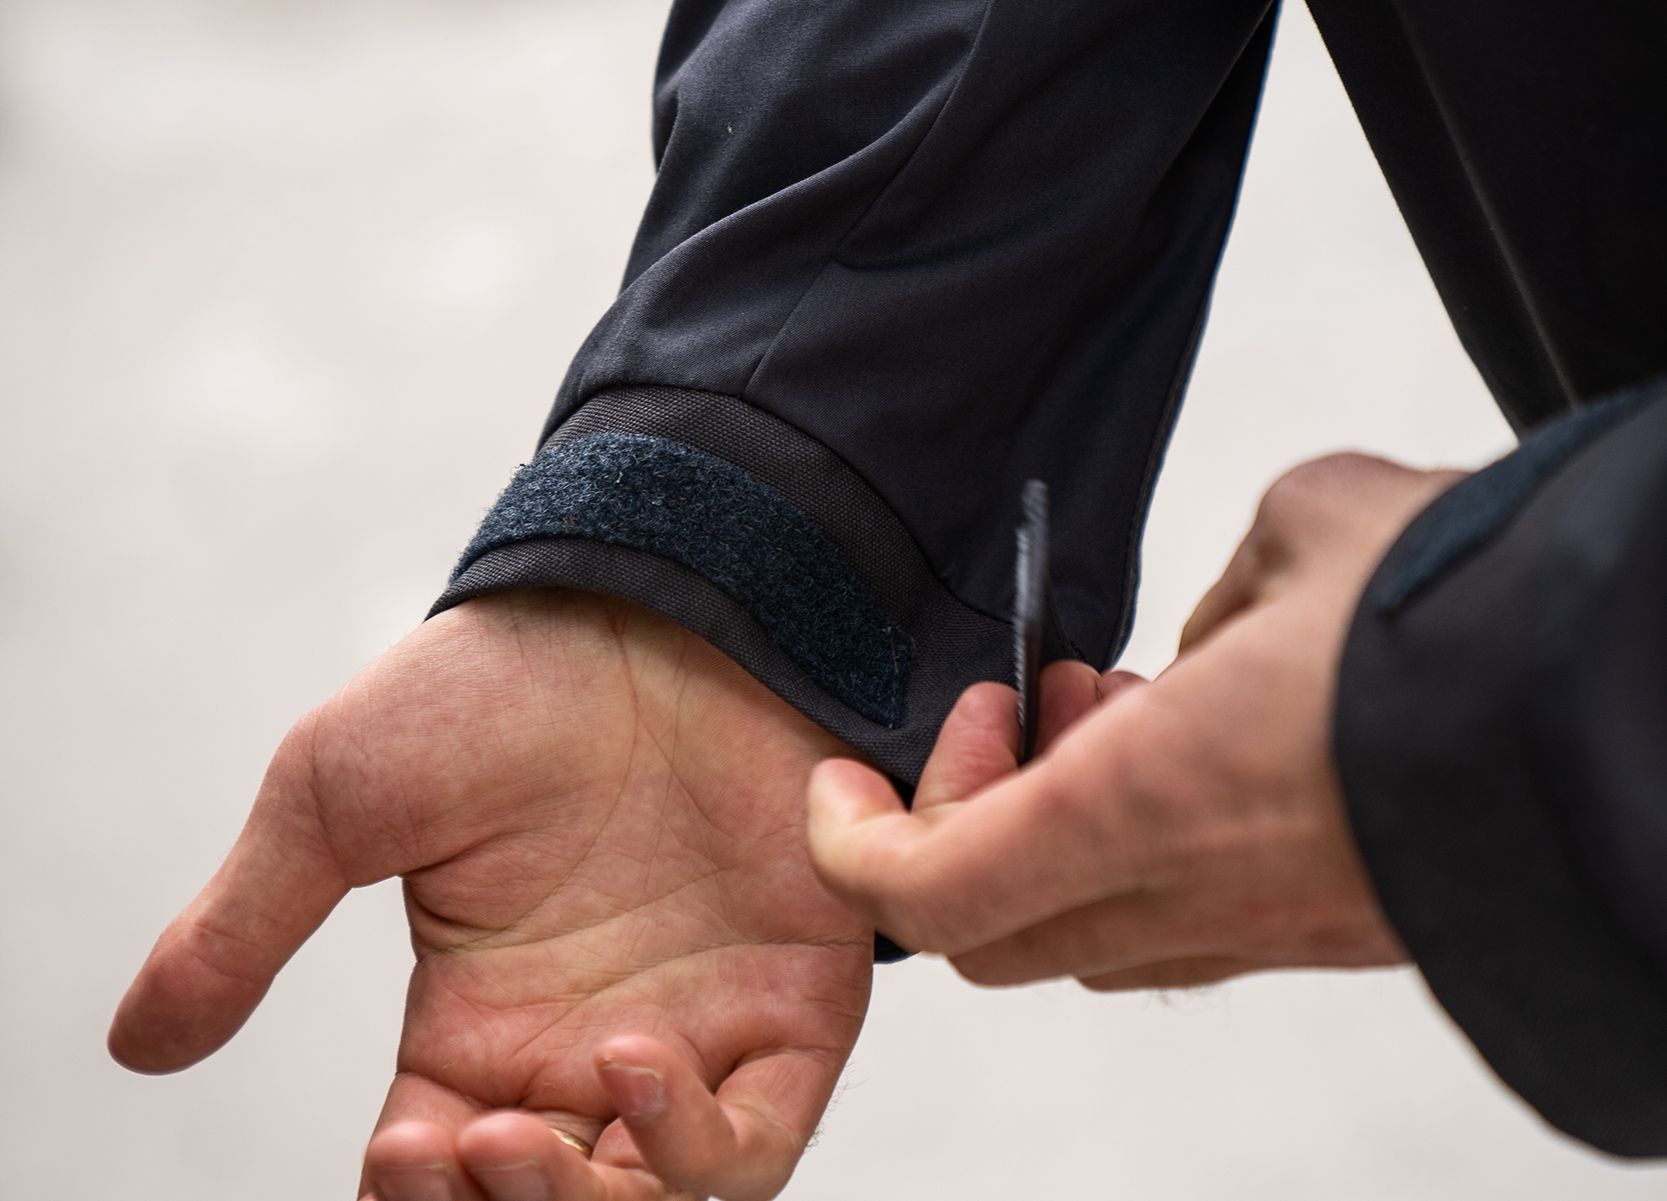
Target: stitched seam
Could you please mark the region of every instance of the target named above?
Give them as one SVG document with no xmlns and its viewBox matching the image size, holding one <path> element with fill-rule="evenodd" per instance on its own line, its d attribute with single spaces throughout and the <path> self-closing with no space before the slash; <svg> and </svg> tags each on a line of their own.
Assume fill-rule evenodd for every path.
<svg viewBox="0 0 1667 1201">
<path fill-rule="evenodd" d="M 1005 626 L 1011 618 L 989 612 L 963 598 L 938 571 L 919 540 L 895 508 L 863 473 L 819 438 L 781 415 L 743 396 L 736 396 L 690 385 L 638 380 L 629 382 L 614 382 L 597 389 L 576 404 L 538 448 L 540 453 L 554 442 L 563 427 L 585 406 L 613 391 L 635 388 L 653 388 L 695 392 L 737 402 L 803 437 L 832 459 L 867 491 L 876 504 L 890 513 L 931 579 L 940 585 L 956 603 L 973 613 Z M 749 465 L 738 463 L 707 448 L 700 451 L 751 475 L 757 475 Z M 819 528 L 825 524 L 807 511 L 806 516 Z"/>
<path fill-rule="evenodd" d="M 1119 617 L 1112 642 L 1107 667 L 1116 664 L 1131 638 L 1142 566 L 1141 559 L 1143 538 L 1160 469 L 1168 451 L 1185 392 L 1194 367 L 1216 287 L 1221 262 L 1242 199 L 1244 162 L 1242 157 L 1239 180 L 1235 186 L 1216 253 L 1216 260 L 1184 351 L 1176 363 L 1165 407 L 1151 441 L 1136 500 L 1124 538 L 1124 578 Z M 1246 136 L 1246 157 L 1264 96 L 1273 47 L 1271 41 L 1265 54 L 1250 127 Z M 1277 19 L 1277 6 L 1270 4 L 1263 17 L 1263 23 Z M 1240 49 L 1241 56 L 1261 33 L 1260 24 Z M 1220 90 L 1200 118 L 1201 125 L 1220 98 Z"/>
</svg>

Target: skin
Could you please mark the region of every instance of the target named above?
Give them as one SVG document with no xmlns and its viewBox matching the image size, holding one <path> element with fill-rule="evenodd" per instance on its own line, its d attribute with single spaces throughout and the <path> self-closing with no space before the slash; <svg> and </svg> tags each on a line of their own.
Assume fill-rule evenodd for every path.
<svg viewBox="0 0 1667 1201">
<path fill-rule="evenodd" d="M 991 986 L 1070 976 L 1097 990 L 1192 986 L 1275 967 L 1378 967 L 1406 959 L 1375 898 L 1348 825 L 1330 742 L 1335 682 L 1347 627 L 1372 570 L 1407 523 L 1459 475 L 1417 471 L 1356 454 L 1305 463 L 1271 487 L 1243 544 L 1186 625 L 1177 659 L 1153 682 L 1076 663 L 1053 664 L 1043 677 L 1041 755 L 1017 769 L 1018 732 L 1012 690 L 981 683 L 963 695 L 941 732 L 912 812 L 906 812 L 885 779 L 861 763 L 839 759 L 818 767 L 808 792 L 814 865 L 830 888 L 901 943 L 945 955 L 968 980 Z"/>
<path fill-rule="evenodd" d="M 388 1201 L 637 1201 L 690 1196 L 760 1201 L 779 1194 L 813 1132 L 864 1019 L 871 977 L 872 929 L 820 886 L 808 858 L 801 799 L 814 763 L 845 750 L 698 637 L 623 601 L 544 591 L 483 597 L 429 620 L 294 728 L 274 758 L 242 835 L 213 879 L 163 934 L 123 1000 L 109 1036 L 113 1056 L 138 1072 L 172 1072 L 208 1055 L 236 1033 L 284 964 L 350 888 L 402 876 L 415 956 L 396 1074 L 366 1155 L 359 1195 Z M 553 1135 L 556 1128 L 595 1146 L 594 1160 Z"/>
</svg>

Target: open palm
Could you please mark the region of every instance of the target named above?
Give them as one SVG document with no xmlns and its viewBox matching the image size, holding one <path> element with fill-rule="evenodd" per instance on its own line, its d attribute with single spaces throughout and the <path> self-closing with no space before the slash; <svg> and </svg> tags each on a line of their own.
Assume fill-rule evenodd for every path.
<svg viewBox="0 0 1667 1201">
<path fill-rule="evenodd" d="M 163 935 L 124 1000 L 111 1033 L 112 1053 L 136 1070 L 171 1071 L 211 1053 L 240 1027 L 283 964 L 350 888 L 402 875 L 416 956 L 396 1077 L 367 1156 L 362 1191 L 389 1201 L 634 1201 L 676 1194 L 768 1199 L 782 1189 L 821 1114 L 866 1013 L 872 932 L 823 890 L 810 867 L 803 829 L 803 787 L 813 765 L 843 748 L 705 643 L 672 624 L 624 603 L 575 594 L 528 593 L 479 599 L 430 620 L 298 725 L 276 755 L 244 832 L 214 879 Z M 595 1146 L 591 1159 L 553 1130 Z"/>
</svg>

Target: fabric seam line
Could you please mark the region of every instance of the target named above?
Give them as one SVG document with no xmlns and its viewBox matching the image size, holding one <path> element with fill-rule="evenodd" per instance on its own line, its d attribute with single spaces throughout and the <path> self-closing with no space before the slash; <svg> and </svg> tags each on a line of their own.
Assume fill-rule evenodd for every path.
<svg viewBox="0 0 1667 1201">
<path fill-rule="evenodd" d="M 924 568 L 926 574 L 952 601 L 970 612 L 1005 628 L 1009 620 L 989 613 L 958 595 L 931 565 L 931 560 L 896 511 L 857 469 L 818 438 L 777 414 L 745 398 L 688 386 L 639 381 L 631 383 L 613 383 L 595 391 L 573 407 L 567 417 L 537 449 L 541 454 L 557 436 L 562 428 L 587 405 L 612 391 L 633 388 L 658 388 L 696 392 L 742 403 L 751 410 L 788 428 L 828 456 L 860 486 L 864 489 L 878 506 L 892 517 L 902 535 Z M 725 461 L 737 469 L 759 478 L 750 466 L 734 462 L 725 456 L 704 448 L 694 447 Z M 821 519 L 801 508 L 806 517 L 825 532 L 827 528 Z"/>
<path fill-rule="evenodd" d="M 801 293 L 741 385 L 740 398 L 745 399 L 757 376 L 805 303 L 838 258 L 844 245 L 862 226 L 877 205 L 886 197 L 912 164 L 963 86 L 973 60 L 984 42 L 990 16 L 998 0 L 986 0 L 976 32 L 953 83 L 919 139 L 906 158 L 871 198 L 826 254 L 823 262 Z"/>
</svg>

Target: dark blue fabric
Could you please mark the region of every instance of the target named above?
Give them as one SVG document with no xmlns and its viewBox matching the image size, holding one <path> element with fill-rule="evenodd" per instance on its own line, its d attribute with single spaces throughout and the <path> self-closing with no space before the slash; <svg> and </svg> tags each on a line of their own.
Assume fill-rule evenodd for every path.
<svg viewBox="0 0 1667 1201">
<path fill-rule="evenodd" d="M 1500 1076 L 1557 1127 L 1613 1154 L 1667 1157 L 1667 787 L 1667 386 L 1651 404 L 1646 388 L 1536 439 L 1495 488 L 1479 494 L 1508 518 L 1392 614 L 1373 602 L 1359 606 L 1338 677 L 1335 747 L 1351 825 L 1383 908 L 1437 996 Z M 1378 574 L 1392 580 L 1430 553 L 1417 541 L 1418 527 L 1442 516 L 1428 509 L 1386 557 Z M 1519 503 L 1499 503 L 1533 473 L 1542 478 Z"/>
<path fill-rule="evenodd" d="M 1460 482 L 1432 503 L 1419 523 L 1409 531 L 1395 571 L 1382 574 L 1373 584 L 1369 602 L 1384 612 L 1393 612 L 1483 544 L 1497 535 L 1547 478 L 1579 450 L 1646 402 L 1663 395 L 1660 384 L 1630 389 L 1538 428 L 1511 454 Z"/>
<path fill-rule="evenodd" d="M 553 444 L 517 473 L 465 551 L 453 578 L 492 548 L 532 538 L 575 537 L 643 550 L 675 560 L 699 573 L 741 603 L 773 639 L 819 686 L 862 715 L 891 728 L 901 723 L 912 650 L 908 636 L 882 610 L 836 546 L 784 496 L 728 462 L 669 439 L 626 434 L 597 434 Z"/>
<path fill-rule="evenodd" d="M 1233 209 L 1271 34 L 1270 0 L 679 0 L 673 6 L 655 94 L 656 181 L 618 297 L 575 358 L 545 430 L 546 436 L 598 392 L 646 382 L 740 397 L 828 446 L 898 512 L 936 573 L 959 599 L 985 614 L 1011 612 L 1014 505 L 1026 478 L 1048 481 L 1059 540 L 1053 566 L 1054 598 L 1067 638 L 1089 658 L 1105 664 L 1126 632 L 1136 548 L 1155 467 L 1186 374 Z"/>
<path fill-rule="evenodd" d="M 1235 198 L 1273 24 L 1269 0 L 675 0 L 655 88 L 656 181 L 618 297 L 576 357 L 545 428 L 548 435 L 614 388 L 655 384 L 731 397 L 811 438 L 890 508 L 954 603 L 927 612 L 887 602 L 915 639 L 913 682 L 950 679 L 944 658 L 987 663 L 1011 603 L 1012 505 L 1025 478 L 1046 479 L 1054 496 L 1054 592 L 1066 639 L 1099 663 L 1115 653 L 1127 628 L 1145 506 L 1193 355 Z M 1516 429 L 1528 430 L 1621 385 L 1667 371 L 1667 157 L 1660 153 L 1667 88 L 1667 5 L 1651 0 L 1585 6 L 1516 0 L 1313 0 L 1309 3 L 1463 343 Z M 1574 937 L 1562 962 L 1544 949 L 1575 912 L 1548 905 L 1545 931 L 1519 919 L 1537 895 L 1535 871 L 1497 872 L 1497 896 L 1473 877 L 1512 859 L 1489 851 L 1492 822 L 1509 823 L 1532 762 L 1483 762 L 1438 704 L 1469 683 L 1478 705 L 1501 692 L 1463 645 L 1436 644 L 1417 688 L 1344 677 L 1342 703 L 1360 706 L 1363 742 L 1405 723 L 1478 779 L 1461 791 L 1453 771 L 1383 794 L 1385 820 L 1426 797 L 1438 824 L 1473 794 L 1498 802 L 1454 847 L 1445 881 L 1415 836 L 1373 864 L 1381 885 L 1430 914 L 1432 976 L 1485 999 L 1453 1010 L 1484 1049 L 1524 1034 L 1518 1088 L 1601 1147 L 1636 1146 L 1586 1120 L 1593 1104 L 1654 1135 L 1667 1127 L 1612 1084 L 1625 1071 L 1654 1072 L 1667 1053 L 1602 1056 L 1566 1046 L 1562 1019 L 1512 1029 L 1507 1003 L 1518 993 L 1549 1011 L 1573 995 L 1594 1048 L 1651 1036 L 1661 1016 L 1597 982 L 1562 991 L 1568 963 L 1592 962 L 1590 981 L 1627 968 L 1624 955 Z M 1550 489 L 1588 461 L 1574 452 L 1575 425 L 1451 499 L 1454 520 L 1390 588 L 1402 601 L 1439 575 L 1464 576 L 1524 529 L 1511 513 L 1546 472 Z M 805 702 L 802 676 L 738 637 L 725 648 L 812 719 L 852 741 L 873 724 Z M 507 545 L 475 564 L 494 586 L 618 587 L 630 563 L 541 578 L 538 553 L 491 572 Z M 1443 925 L 1492 904 L 1521 926 L 1517 945 L 1470 944 Z M 1444 610 L 1448 633 L 1483 631 L 1506 660 L 1515 650 L 1497 613 Z M 720 451 L 725 461 L 764 476 L 779 447 L 743 435 Z M 1369 602 L 1357 627 L 1389 640 L 1420 624 L 1420 604 L 1385 617 Z M 910 693 L 909 738 L 936 728 L 951 694 Z M 1487 957 L 1529 952 L 1511 990 L 1492 991 Z M 803 656 L 807 637 L 789 606 L 774 610 L 774 635 Z M 688 621 L 686 598 L 645 589 L 618 593 Z M 1417 765 L 1418 737 L 1382 744 L 1386 772 Z M 1498 583 L 1485 604 L 1531 606 L 1539 597 Z M 799 501 L 827 532 L 841 517 Z M 729 547 L 754 570 L 768 553 Z M 1449 589 L 1425 588 L 1424 600 L 1445 605 Z M 1314 331 L 1290 331 L 1293 354 Z M 1563 852 L 1544 830 L 1548 861 Z M 707 608 L 702 629 L 726 625 Z"/>
<path fill-rule="evenodd" d="M 1604 395 L 1667 371 L 1667 155 L 1662 151 L 1667 105 L 1667 6 L 1659 0 L 1608 0 L 1598 5 L 1532 0 L 1310 0 L 1309 6 L 1459 337 L 1490 390 L 1516 428 L 1523 431 Z"/>
<path fill-rule="evenodd" d="M 1578 499 L 1547 522 L 1552 549 L 1542 557 L 1531 643 L 1535 649 L 1532 727 L 1549 794 L 1572 837 L 1585 873 L 1632 935 L 1649 948 L 1667 995 L 1667 770 L 1667 384 L 1666 379 L 1653 387 L 1654 402 L 1581 458 L 1587 481 Z M 1649 392 L 1641 391 L 1629 407 L 1636 413 Z"/>
</svg>

